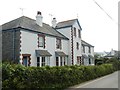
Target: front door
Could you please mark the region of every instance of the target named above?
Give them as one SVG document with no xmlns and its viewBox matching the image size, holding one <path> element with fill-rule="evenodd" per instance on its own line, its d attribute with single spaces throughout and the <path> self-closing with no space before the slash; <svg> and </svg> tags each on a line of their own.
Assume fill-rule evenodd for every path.
<svg viewBox="0 0 120 90">
<path fill-rule="evenodd" d="M 23 64 L 24 66 L 28 66 L 28 57 L 27 56 L 23 56 Z"/>
<path fill-rule="evenodd" d="M 31 62 L 31 56 L 30 58 L 31 54 L 22 54 L 23 58 L 22 59 L 22 64 L 25 66 L 30 66 Z"/>
</svg>

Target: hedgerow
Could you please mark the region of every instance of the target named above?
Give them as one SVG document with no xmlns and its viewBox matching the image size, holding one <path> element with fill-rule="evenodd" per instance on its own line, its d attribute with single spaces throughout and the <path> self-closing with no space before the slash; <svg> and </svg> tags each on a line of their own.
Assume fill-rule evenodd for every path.
<svg viewBox="0 0 120 90">
<path fill-rule="evenodd" d="M 109 74 L 115 71 L 112 64 L 105 64 L 97 66 L 76 66 L 78 65 L 73 66 L 69 66 L 53 67 L 45 66 L 47 67 L 25 67 L 21 65 L 10 64 L 8 63 L 3 63 L 2 66 L 2 85 L 3 89 L 8 88 L 16 89 L 21 88 L 30 89 L 28 88 L 33 88 L 38 89 L 36 88 L 43 89 L 61 89 L 66 88 L 73 85 L 81 83 L 85 81 L 86 81 Z"/>
</svg>

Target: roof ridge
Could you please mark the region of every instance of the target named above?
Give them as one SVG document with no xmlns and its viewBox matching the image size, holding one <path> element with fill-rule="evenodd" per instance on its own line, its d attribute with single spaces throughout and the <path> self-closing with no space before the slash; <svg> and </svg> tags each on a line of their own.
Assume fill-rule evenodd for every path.
<svg viewBox="0 0 120 90">
<path fill-rule="evenodd" d="M 66 22 L 70 21 L 77 20 L 77 17 L 76 19 L 72 19 L 63 21 L 57 22 L 60 23 Z"/>
<path fill-rule="evenodd" d="M 14 21 L 22 17 L 22 16 L 15 19 L 9 21 L 1 25 L 4 25 Z"/>
<path fill-rule="evenodd" d="M 16 20 L 22 19 L 23 22 L 24 18 L 29 18 L 27 19 L 35 20 L 26 16 L 21 16 L 17 18 L 9 21 L 3 24 L 1 25 L 3 25 L 7 24 Z M 20 21 L 20 23 L 21 23 L 21 22 Z"/>
<path fill-rule="evenodd" d="M 94 46 L 83 40 L 80 40 L 87 44 L 94 47 Z"/>
<path fill-rule="evenodd" d="M 67 37 L 60 33 L 55 29 L 50 26 L 49 24 L 43 23 L 43 26 L 41 27 L 38 25 L 37 25 L 35 21 L 37 20 L 30 18 L 26 16 L 22 16 L 20 17 L 19 17 L 6 23 L 1 26 L 3 26 L 3 30 L 6 30 L 14 28 L 18 28 L 19 27 L 24 28 L 28 30 L 29 29 L 30 30 L 39 32 L 50 35 L 57 37 L 64 38 L 65 39 L 69 39 Z"/>
</svg>

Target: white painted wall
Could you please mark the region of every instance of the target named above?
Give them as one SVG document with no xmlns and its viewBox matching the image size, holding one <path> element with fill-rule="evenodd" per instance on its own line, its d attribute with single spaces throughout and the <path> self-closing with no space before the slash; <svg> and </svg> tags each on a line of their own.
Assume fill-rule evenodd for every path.
<svg viewBox="0 0 120 90">
<path fill-rule="evenodd" d="M 56 43 L 55 45 L 56 39 L 53 37 L 47 36 L 45 37 L 46 43 L 46 48 L 51 55 L 52 53 L 52 56 L 50 58 L 50 66 L 55 66 L 56 62 L 55 64 L 55 51 Z"/>
<path fill-rule="evenodd" d="M 94 58 L 94 47 L 90 47 L 91 51 L 91 53 L 89 53 L 89 47 L 87 46 L 85 46 L 85 53 L 82 51 L 82 53 L 87 55 L 88 57 L 88 55 L 92 55 Z M 88 59 L 84 59 L 84 65 L 89 65 L 89 60 Z M 94 59 L 91 59 L 91 65 L 94 65 Z"/>
<path fill-rule="evenodd" d="M 45 47 L 46 45 L 45 50 L 46 50 L 51 54 L 53 55 L 50 58 L 50 66 L 55 66 L 56 64 L 55 50 L 56 51 L 61 51 L 68 55 L 68 65 L 71 65 L 72 59 L 71 46 L 72 48 L 71 43 L 71 27 L 69 27 L 65 28 L 57 29 L 57 30 L 68 38 L 70 39 L 68 40 L 63 39 L 61 40 L 62 44 L 62 49 L 60 50 L 61 49 L 56 49 L 56 37 L 48 36 L 49 35 L 45 36 L 45 44 L 46 42 Z M 40 50 L 44 48 L 38 48 L 38 35 L 39 34 L 28 31 L 22 31 L 21 29 L 21 50 L 20 54 L 31 54 L 31 66 L 36 66 L 37 64 L 37 60 L 35 50 Z M 77 56 L 82 56 L 82 53 L 81 38 L 78 37 L 78 29 L 80 29 L 79 25 L 78 25 L 77 21 L 72 25 L 74 26 L 71 26 L 76 28 L 76 38 L 74 35 L 74 30 L 73 33 L 73 45 L 74 51 L 73 49 L 74 53 L 74 64 L 77 64 Z M 89 50 L 88 46 L 85 46 L 85 54 L 88 54 L 86 55 L 90 54 L 89 51 Z M 94 55 L 94 47 L 91 47 L 91 55 Z M 77 50 L 76 45 L 77 47 L 76 42 L 79 42 L 79 50 Z M 88 65 L 88 60 L 84 60 L 85 65 Z M 22 59 L 22 55 L 20 58 Z M 22 61 L 21 59 L 20 61 Z"/>
<path fill-rule="evenodd" d="M 81 48 L 82 50 L 81 43 L 81 38 L 78 37 L 78 29 L 81 30 L 77 22 L 77 20 L 73 25 L 74 28 L 75 26 L 76 30 L 76 38 L 74 35 L 74 29 L 73 31 L 73 35 L 74 47 L 74 64 L 77 64 L 77 56 L 82 56 L 82 53 Z M 77 41 L 79 44 L 79 49 L 78 51 L 76 47 L 78 46 L 76 45 Z"/>
<path fill-rule="evenodd" d="M 74 26 L 71 26 L 76 28 L 76 35 L 77 35 L 75 38 L 74 33 L 73 31 L 73 47 L 74 49 L 73 48 L 74 58 L 74 64 L 77 64 L 77 56 L 82 56 L 81 47 L 81 38 L 78 37 L 78 29 L 80 29 L 79 25 L 78 25 L 77 21 L 72 25 Z M 69 44 L 68 42 L 69 46 L 68 44 L 69 50 L 69 65 L 71 65 L 72 58 L 71 47 L 72 47 L 71 44 L 71 27 L 69 27 L 65 28 L 57 29 L 57 30 L 68 38 L 69 38 Z M 76 42 L 79 42 L 79 50 L 76 49 Z"/>
<path fill-rule="evenodd" d="M 36 58 L 35 50 L 38 49 L 38 41 L 37 43 L 38 39 L 37 34 L 32 32 L 26 31 L 22 31 L 21 29 L 21 50 L 20 54 L 31 54 L 31 66 L 36 66 L 37 65 L 36 62 L 37 59 Z M 22 58 L 22 57 L 21 56 L 21 58 Z"/>
<path fill-rule="evenodd" d="M 91 47 L 91 55 L 94 56 L 94 47 Z"/>
<path fill-rule="evenodd" d="M 21 45 L 21 50 L 20 54 L 31 54 L 31 66 L 37 66 L 37 59 L 36 55 L 35 50 L 40 50 L 44 48 L 39 47 L 38 49 L 38 34 L 36 33 L 31 32 L 27 31 L 21 31 L 21 42 L 22 40 Z M 62 51 L 66 54 L 68 55 L 69 50 L 68 47 L 68 42 L 70 41 L 63 39 L 62 39 L 61 43 L 62 41 L 62 48 L 61 50 L 57 50 L 56 47 L 56 37 L 49 36 L 45 36 L 45 44 L 46 42 L 45 47 L 44 51 L 45 50 L 46 50 L 51 54 L 53 55 L 50 57 L 50 66 L 55 66 L 56 64 L 55 50 L 56 51 Z M 21 58 L 22 60 L 22 55 Z M 21 59 L 20 61 L 22 61 Z"/>
<path fill-rule="evenodd" d="M 68 56 L 69 54 L 68 61 L 68 65 L 71 65 L 72 54 L 71 53 L 71 27 L 69 27 L 65 28 L 57 29 L 57 31 L 58 31 L 68 38 L 69 38 L 68 43 L 67 41 L 68 45 L 67 46 L 63 46 L 64 50 L 65 48 L 69 50 L 67 50 L 68 52 Z M 65 51 L 66 51 L 66 50 L 65 49 Z"/>
<path fill-rule="evenodd" d="M 63 39 L 61 41 L 62 45 L 62 49 L 60 50 L 61 49 L 56 49 L 56 38 L 54 37 L 46 36 L 46 48 L 52 55 L 50 58 L 51 67 L 52 66 L 56 66 L 56 60 L 55 51 L 61 51 L 68 55 L 69 50 L 68 52 L 69 49 L 68 48 L 68 42 L 70 41 Z"/>
</svg>

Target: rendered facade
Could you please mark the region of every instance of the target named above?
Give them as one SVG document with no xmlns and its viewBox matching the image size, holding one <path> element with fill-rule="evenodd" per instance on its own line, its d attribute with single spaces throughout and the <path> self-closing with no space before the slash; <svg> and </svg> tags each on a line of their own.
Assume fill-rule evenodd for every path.
<svg viewBox="0 0 120 90">
<path fill-rule="evenodd" d="M 55 66 L 74 65 L 94 65 L 94 46 L 91 45 L 87 43 L 81 39 L 81 33 L 82 29 L 78 20 L 79 19 L 74 19 L 61 22 L 57 23 L 56 19 L 54 18 L 53 17 L 52 26 L 49 25 L 42 22 L 42 20 L 43 16 L 42 16 L 41 12 L 38 12 L 36 18 L 36 20 L 29 18 L 25 16 L 18 18 L 2 25 L 2 60 L 10 60 L 23 65 L 28 66 L 47 66 L 45 65 L 51 66 Z"/>
</svg>

